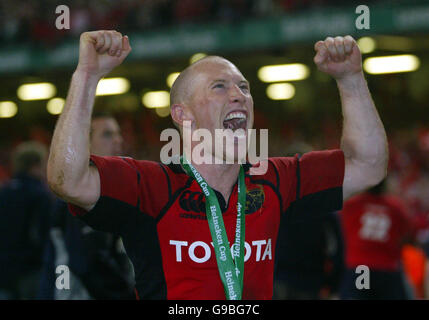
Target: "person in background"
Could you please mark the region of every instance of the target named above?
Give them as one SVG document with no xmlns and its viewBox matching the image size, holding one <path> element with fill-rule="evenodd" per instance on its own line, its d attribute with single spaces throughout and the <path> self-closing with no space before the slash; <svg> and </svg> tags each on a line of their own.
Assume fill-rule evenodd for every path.
<svg viewBox="0 0 429 320">
<path fill-rule="evenodd" d="M 344 269 L 343 242 L 339 217 L 336 212 L 312 213 L 307 213 L 300 214 L 300 219 L 283 220 L 280 225 L 276 253 L 276 261 L 274 277 L 274 299 L 282 300 L 323 299 L 337 297 L 340 282 Z"/>
<path fill-rule="evenodd" d="M 424 250 L 421 246 L 421 244 L 405 244 L 402 249 L 401 254 L 402 259 L 402 263 L 404 267 L 404 271 L 415 299 L 424 299 L 428 297 L 426 292 L 427 281 L 428 277 L 427 270 L 427 256 Z"/>
<path fill-rule="evenodd" d="M 53 198 L 45 184 L 45 178 L 47 154 L 47 148 L 40 143 L 31 141 L 20 144 L 14 151 L 12 156 L 13 176 L 10 181 L 4 184 L 0 190 L 0 299 L 32 299 L 36 297 L 38 283 L 42 266 L 42 253 L 48 234 Z"/>
<path fill-rule="evenodd" d="M 396 197 L 384 194 L 385 179 L 384 181 L 366 192 L 349 199 L 344 205 L 341 216 L 345 244 L 346 270 L 340 293 L 341 299 L 362 299 L 366 300 L 379 299 L 409 299 L 413 298 L 409 285 L 406 280 L 401 261 L 401 249 L 405 243 L 413 241 L 414 235 L 414 229 L 412 221 L 403 203 Z M 358 289 L 356 285 L 356 279 L 362 273 L 356 272 L 356 268 L 361 265 L 367 266 L 370 272 L 369 279 L 369 288 Z"/>
<path fill-rule="evenodd" d="M 126 256 L 121 240 L 119 236 L 93 230 L 82 222 L 74 218 L 68 211 L 66 203 L 58 199 L 55 206 L 54 223 L 51 229 L 51 239 L 45 253 L 45 267 L 38 298 L 43 299 L 68 300 L 77 299 L 83 300 L 90 299 L 134 299 L 132 266 Z M 101 156 L 117 156 L 122 154 L 122 145 L 123 141 L 118 123 L 110 114 L 98 112 L 93 115 L 91 123 L 90 142 L 91 153 Z M 56 278 L 60 274 L 56 269 L 63 264 L 70 268 L 70 290 L 63 290 L 55 286 Z"/>
<path fill-rule="evenodd" d="M 428 241 L 423 244 L 423 251 L 424 249 L 426 259 L 424 265 L 425 265 L 424 274 L 424 284 L 423 291 L 424 289 L 423 295 L 424 293 L 424 298 L 429 300 L 429 241 Z"/>
<path fill-rule="evenodd" d="M 412 215 L 416 231 L 416 241 L 415 245 L 407 245 L 403 250 L 402 254 L 405 270 L 414 292 L 415 297 L 419 299 L 429 298 L 429 269 L 428 265 L 429 255 L 429 158 L 429 128 L 419 128 L 408 140 L 407 148 L 409 158 L 409 162 L 404 165 L 393 186 L 392 191 L 402 198 L 403 198 Z"/>
</svg>

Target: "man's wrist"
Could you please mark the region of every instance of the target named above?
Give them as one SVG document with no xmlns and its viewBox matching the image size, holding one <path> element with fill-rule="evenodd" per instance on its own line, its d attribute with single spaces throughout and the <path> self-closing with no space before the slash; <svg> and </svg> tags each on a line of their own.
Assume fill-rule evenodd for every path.
<svg viewBox="0 0 429 320">
<path fill-rule="evenodd" d="M 98 75 L 92 73 L 78 66 L 74 72 L 73 74 L 73 78 L 79 79 L 81 81 L 85 81 L 87 84 L 88 82 L 91 83 L 98 84 L 99 81 L 102 77 Z"/>
<path fill-rule="evenodd" d="M 363 71 L 355 73 L 348 75 L 346 75 L 336 80 L 339 89 L 343 89 L 347 90 L 347 89 L 351 90 L 361 86 L 362 84 L 366 85 L 366 81 L 364 76 Z"/>
</svg>

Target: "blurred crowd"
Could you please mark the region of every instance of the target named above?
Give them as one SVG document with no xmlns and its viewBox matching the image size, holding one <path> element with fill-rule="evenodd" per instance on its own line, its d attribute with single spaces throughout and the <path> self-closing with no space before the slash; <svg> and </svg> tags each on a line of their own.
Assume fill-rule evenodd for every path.
<svg viewBox="0 0 429 320">
<path fill-rule="evenodd" d="M 104 29 L 116 29 L 123 33 L 138 31 L 142 32 L 173 25 L 214 22 L 219 23 L 236 23 L 248 18 L 257 17 L 264 17 L 329 5 L 345 5 L 357 2 L 350 0 L 345 1 L 335 0 L 218 0 L 124 0 L 119 1 L 107 0 L 93 0 L 89 1 L 81 0 L 66 0 L 62 1 L 52 0 L 39 1 L 9 0 L 2 0 L 0 4 L 0 40 L 5 44 L 15 44 L 29 41 L 36 46 L 51 47 L 70 37 L 76 36 L 84 31 Z M 70 30 L 56 30 L 55 21 L 59 14 L 54 13 L 57 5 L 67 5 L 70 9 Z M 372 0 L 365 3 L 377 1 Z"/>
</svg>

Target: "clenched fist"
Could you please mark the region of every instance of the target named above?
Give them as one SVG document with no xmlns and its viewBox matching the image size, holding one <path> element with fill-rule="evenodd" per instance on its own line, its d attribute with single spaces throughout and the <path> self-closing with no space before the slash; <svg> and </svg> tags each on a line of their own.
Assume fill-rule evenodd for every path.
<svg viewBox="0 0 429 320">
<path fill-rule="evenodd" d="M 324 72 L 332 76 L 337 80 L 341 80 L 345 77 L 354 75 L 362 72 L 362 59 L 360 51 L 354 39 L 350 36 L 343 37 L 334 37 L 336 38 L 329 37 L 322 41 L 318 41 L 315 45 L 316 54 L 314 58 L 314 61 L 320 71 Z"/>
<path fill-rule="evenodd" d="M 112 69 L 121 64 L 126 57 L 130 53 L 131 49 L 128 37 L 116 31 L 112 30 L 99 30 L 101 31 L 86 32 L 81 34 L 80 41 L 78 70 L 88 73 L 93 76 L 101 78 L 108 74 Z"/>
</svg>

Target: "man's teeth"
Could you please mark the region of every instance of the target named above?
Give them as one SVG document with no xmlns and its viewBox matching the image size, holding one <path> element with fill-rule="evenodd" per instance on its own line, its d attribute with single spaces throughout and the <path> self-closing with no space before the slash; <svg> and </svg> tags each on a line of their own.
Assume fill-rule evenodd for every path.
<svg viewBox="0 0 429 320">
<path fill-rule="evenodd" d="M 246 119 L 246 115 L 244 113 L 240 112 L 235 112 L 231 113 L 226 117 L 224 121 L 230 120 L 233 119 Z"/>
</svg>

